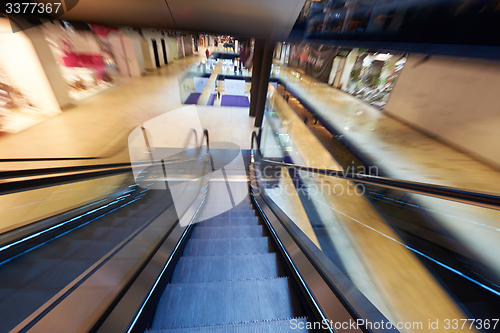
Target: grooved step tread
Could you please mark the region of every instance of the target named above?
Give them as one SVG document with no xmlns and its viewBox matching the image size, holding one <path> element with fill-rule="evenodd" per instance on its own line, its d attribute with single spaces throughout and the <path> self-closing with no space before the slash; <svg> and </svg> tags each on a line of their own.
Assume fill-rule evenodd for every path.
<svg viewBox="0 0 500 333">
<path fill-rule="evenodd" d="M 192 234 L 191 239 L 205 239 L 228 238 L 245 238 L 260 237 L 264 236 L 263 230 L 262 226 L 259 225 L 255 226 L 238 226 L 216 227 L 195 227 Z"/>
<path fill-rule="evenodd" d="M 258 225 L 259 221 L 259 218 L 255 216 L 256 217 L 250 217 L 216 217 L 208 219 L 204 221 L 199 222 L 195 225 L 198 227 L 215 226 L 245 226 Z"/>
<path fill-rule="evenodd" d="M 148 330 L 149 333 L 176 333 L 189 332 L 196 333 L 200 332 L 215 333 L 266 333 L 270 332 L 277 333 L 305 333 L 309 331 L 305 327 L 307 322 L 307 318 L 291 318 L 289 319 L 262 321 L 228 324 L 222 325 L 206 326 L 183 328 Z M 298 328 L 303 327 L 305 328 Z"/>
<path fill-rule="evenodd" d="M 236 239 L 232 238 L 226 239 L 222 238 L 216 239 L 190 239 L 186 245 L 183 256 L 207 256 L 222 255 L 247 254 L 268 253 L 270 250 L 269 241 L 268 237 L 256 237 L 254 238 L 240 238 Z"/>
<path fill-rule="evenodd" d="M 279 277 L 277 257 L 275 253 L 269 253 L 265 254 L 241 255 L 219 256 L 189 257 L 181 257 L 175 268 L 172 279 L 172 283 L 186 283 L 199 282 L 222 281 L 261 278 L 275 278 Z"/>
<path fill-rule="evenodd" d="M 302 315 L 298 298 L 291 295 L 291 287 L 287 278 L 269 279 L 197 283 L 177 284 L 171 284 L 167 286 L 158 304 L 152 327 L 153 329 L 164 328 L 170 328 L 193 327 L 207 325 L 220 325 L 241 322 L 272 320 L 290 318 Z"/>
<path fill-rule="evenodd" d="M 251 204 L 247 203 L 241 203 L 231 208 L 231 210 L 253 210 L 253 206 Z M 227 205 L 215 204 L 213 204 L 208 206 L 203 210 L 214 210 L 227 208 Z"/>
</svg>

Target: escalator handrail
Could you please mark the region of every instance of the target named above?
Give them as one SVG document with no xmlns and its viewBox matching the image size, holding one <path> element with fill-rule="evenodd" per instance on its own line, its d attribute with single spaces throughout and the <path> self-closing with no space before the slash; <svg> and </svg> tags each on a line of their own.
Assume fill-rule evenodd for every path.
<svg viewBox="0 0 500 333">
<path fill-rule="evenodd" d="M 96 178 L 105 177 L 132 171 L 132 166 L 143 165 L 149 166 L 156 165 L 160 165 L 164 168 L 166 165 L 192 161 L 197 159 L 191 159 L 189 160 L 170 160 L 152 163 L 151 162 L 127 163 L 102 164 L 82 166 L 60 167 L 62 168 L 23 170 L 0 172 L 0 196 L 2 195 L 32 190 L 47 187 L 54 186 L 81 181 Z M 6 173 L 10 173 L 18 177 L 9 179 L 1 176 Z M 21 236 L 16 236 L 15 240 L 22 238 L 32 233 L 28 232 L 27 234 L 21 233 Z M 33 233 L 44 233 L 43 228 Z M 208 129 L 204 134 L 208 141 Z M 200 151 L 204 142 L 200 142 Z M 2 244 L 0 241 L 0 247 L 4 246 L 8 243 Z M 26 170 L 32 174 L 19 174 L 26 173 Z M 52 228 L 52 225 L 46 228 Z M 211 154 L 208 150 L 207 154 Z M 42 177 L 36 177 L 37 175 Z"/>
<path fill-rule="evenodd" d="M 0 195 L 15 193 L 43 187 L 78 181 L 124 173 L 131 171 L 133 166 L 150 165 L 163 165 L 190 162 L 191 160 L 174 159 L 176 160 L 162 160 L 154 163 L 148 162 L 119 163 L 99 164 L 71 166 L 50 168 L 42 168 L 2 171 L 0 171 Z M 207 129 L 204 129 L 203 137 L 206 141 L 208 150 L 207 152 L 210 156 L 209 133 Z M 203 138 L 200 144 L 200 149 L 203 144 Z"/>
<path fill-rule="evenodd" d="M 0 196 L 8 194 L 27 191 L 45 187 L 53 186 L 82 181 L 94 178 L 98 178 L 120 174 L 130 172 L 133 166 L 142 165 L 153 165 L 161 163 L 150 164 L 152 163 L 135 163 L 132 165 L 129 163 L 101 164 L 86 166 L 76 166 L 56 168 L 51 168 L 24 170 L 20 170 L 0 172 Z M 178 163 L 180 161 L 166 161 L 165 164 Z M 7 173 L 12 177 L 5 177 Z"/>
<path fill-rule="evenodd" d="M 259 162 L 271 165 L 292 168 L 322 175 L 338 178 L 342 178 L 366 184 L 379 186 L 385 188 L 399 190 L 412 193 L 435 197 L 438 198 L 482 207 L 491 209 L 500 210 L 500 196 L 496 194 L 484 192 L 474 191 L 457 188 L 426 183 L 399 180 L 357 173 L 350 173 L 337 170 L 322 168 L 311 167 L 300 165 L 269 160 L 262 157 L 260 153 L 260 149 L 255 130 L 252 134 L 251 151 L 251 162 L 255 163 L 255 156 L 258 156 Z M 254 148 L 254 142 L 257 142 L 257 149 Z"/>
</svg>

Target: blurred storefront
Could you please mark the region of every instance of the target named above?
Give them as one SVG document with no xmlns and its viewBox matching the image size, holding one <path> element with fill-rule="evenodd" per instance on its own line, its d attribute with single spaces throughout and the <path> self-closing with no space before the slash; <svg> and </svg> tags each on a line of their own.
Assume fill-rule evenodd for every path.
<svg viewBox="0 0 500 333">
<path fill-rule="evenodd" d="M 36 28 L 29 32 L 20 31 L 13 34 L 11 24 L 8 19 L 0 19 L 0 132 L 15 133 L 32 126 L 61 112 L 58 98 L 54 92 L 47 74 L 36 48 L 32 38 L 36 33 Z"/>
<path fill-rule="evenodd" d="M 127 30 L 123 31 L 102 25 L 56 21 L 46 22 L 38 26 L 13 33 L 11 23 L 8 19 L 0 19 L 0 132 L 16 133 L 60 113 L 65 108 L 76 102 L 110 88 L 120 81 L 132 77 L 142 76 L 145 72 L 139 37 Z M 20 18 L 15 24 L 23 28 L 25 23 Z"/>
<path fill-rule="evenodd" d="M 358 51 L 358 55 L 350 73 L 348 85 L 343 88 L 343 90 L 379 108 L 383 108 L 386 105 L 389 95 L 393 88 L 397 77 L 401 71 L 406 61 L 407 57 L 401 54 L 379 53 L 374 53 Z"/>
<path fill-rule="evenodd" d="M 283 63 L 334 87 L 347 92 L 382 110 L 385 105 L 396 80 L 406 61 L 407 56 L 402 54 L 379 53 L 366 50 L 350 49 L 323 45 L 305 44 L 278 45 L 275 57 Z"/>
<path fill-rule="evenodd" d="M 42 26 L 43 31 L 46 39 L 49 43 L 52 51 L 56 58 L 60 67 L 63 77 L 67 83 L 70 97 L 76 101 L 86 98 L 113 86 L 116 82 L 118 71 L 115 58 L 110 44 L 106 34 L 102 33 L 102 29 L 98 29 L 101 34 L 99 39 L 93 32 L 88 24 L 79 24 L 76 26 L 64 21 L 60 21 L 53 24 L 49 23 Z"/>
</svg>

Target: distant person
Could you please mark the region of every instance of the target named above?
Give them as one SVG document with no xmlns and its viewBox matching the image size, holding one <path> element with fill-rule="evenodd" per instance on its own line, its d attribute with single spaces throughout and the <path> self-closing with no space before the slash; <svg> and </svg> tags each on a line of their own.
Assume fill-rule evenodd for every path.
<svg viewBox="0 0 500 333">
<path fill-rule="evenodd" d="M 205 53 L 207 58 L 209 57 L 210 53 L 208 49 L 209 48 L 207 48 Z"/>
</svg>

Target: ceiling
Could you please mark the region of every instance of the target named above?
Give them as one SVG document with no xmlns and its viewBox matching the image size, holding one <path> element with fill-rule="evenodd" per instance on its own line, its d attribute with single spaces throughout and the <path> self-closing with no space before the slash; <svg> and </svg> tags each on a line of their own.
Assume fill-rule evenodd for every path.
<svg viewBox="0 0 500 333">
<path fill-rule="evenodd" d="M 101 23 L 111 25 L 153 28 L 197 32 L 224 34 L 247 37 L 282 40 L 288 36 L 306 0 L 79 0 L 77 4 L 67 13 L 57 18 L 65 20 L 81 21 L 91 23 Z M 70 7 L 77 0 L 65 0 L 66 5 Z M 53 2 L 52 0 L 38 2 Z"/>
</svg>

